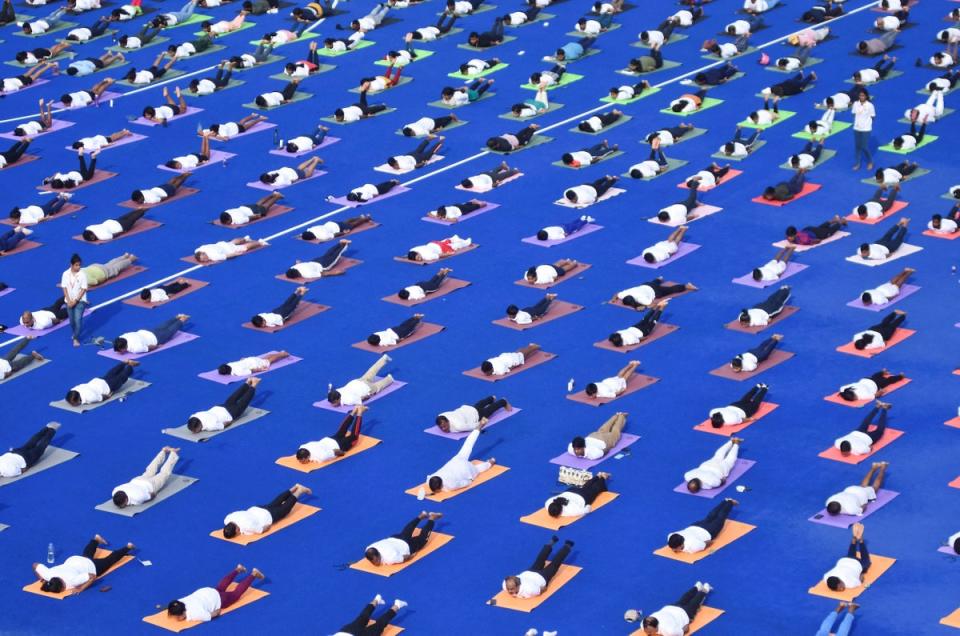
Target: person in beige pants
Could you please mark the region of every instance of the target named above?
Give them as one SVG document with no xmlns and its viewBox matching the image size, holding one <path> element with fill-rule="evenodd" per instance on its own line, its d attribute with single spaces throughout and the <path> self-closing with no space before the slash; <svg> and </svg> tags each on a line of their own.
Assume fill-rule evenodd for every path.
<svg viewBox="0 0 960 636">
<path fill-rule="evenodd" d="M 611 417 L 596 431 L 585 437 L 575 437 L 568 446 L 567 452 L 573 456 L 594 460 L 602 458 L 607 452 L 618 444 L 626 424 L 627 412 L 617 412 Z"/>
<path fill-rule="evenodd" d="M 143 474 L 115 488 L 112 493 L 112 501 L 117 507 L 122 508 L 133 505 L 140 505 L 153 499 L 161 491 L 168 481 L 178 460 L 178 449 L 167 446 L 159 452 L 148 466 Z"/>
<path fill-rule="evenodd" d="M 328 401 L 334 406 L 359 406 L 364 401 L 375 395 L 393 383 L 395 379 L 389 374 L 377 381 L 378 374 L 391 359 L 386 353 L 377 360 L 359 379 L 352 380 L 342 387 L 331 390 L 328 394 Z"/>
</svg>

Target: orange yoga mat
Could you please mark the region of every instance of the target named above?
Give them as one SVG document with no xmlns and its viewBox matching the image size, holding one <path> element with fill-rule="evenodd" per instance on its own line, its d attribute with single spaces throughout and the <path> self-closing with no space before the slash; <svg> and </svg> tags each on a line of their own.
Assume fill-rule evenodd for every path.
<svg viewBox="0 0 960 636">
<path fill-rule="evenodd" d="M 711 190 L 724 184 L 743 173 L 742 171 L 731 168 L 721 179 L 716 182 L 716 184 L 711 186 L 699 185 L 697 189 L 700 192 L 705 192 Z M 688 189 L 686 182 L 677 183 L 677 187 L 685 190 Z"/>
<path fill-rule="evenodd" d="M 154 614 L 144 617 L 142 621 L 167 630 L 177 633 L 204 623 L 200 621 L 179 621 L 168 616 L 166 610 L 163 610 Z M 237 609 L 255 602 L 265 597 L 269 596 L 269 593 L 251 586 L 237 602 L 221 612 L 220 616 L 213 620 L 219 620 L 222 616 L 230 613 Z M 236 584 L 232 584 L 229 589 L 235 588 Z"/>
<path fill-rule="evenodd" d="M 960 417 L 955 417 L 943 423 L 947 426 L 956 428 L 960 428 Z"/>
<path fill-rule="evenodd" d="M 381 636 L 396 636 L 403 632 L 404 628 L 391 625 L 387 625 L 384 629 Z M 373 624 L 375 621 L 372 620 L 368 622 L 368 626 Z"/>
<path fill-rule="evenodd" d="M 573 393 L 567 394 L 566 398 L 579 403 L 597 407 L 613 402 L 617 400 L 659 382 L 659 378 L 653 377 L 638 373 L 634 373 L 629 379 L 624 392 L 612 398 L 605 398 L 588 396 L 584 390 Z"/>
<path fill-rule="evenodd" d="M 846 220 L 852 222 L 870 225 L 875 225 L 886 220 L 905 208 L 910 204 L 906 201 L 898 200 L 891 207 L 884 215 L 879 218 L 873 219 L 862 219 L 854 212 L 846 216 Z"/>
<path fill-rule="evenodd" d="M 897 328 L 892 338 L 886 342 L 884 347 L 878 349 L 862 350 L 857 350 L 851 341 L 841 346 L 836 348 L 836 351 L 860 357 L 871 358 L 883 352 L 905 340 L 914 334 L 916 330 L 901 328 Z"/>
<path fill-rule="evenodd" d="M 554 518 L 549 515 L 543 506 L 535 512 L 520 518 L 521 522 L 556 531 L 581 519 L 586 515 L 575 517 L 564 517 Z M 592 505 L 590 514 L 595 513 L 599 509 L 611 502 L 619 496 L 617 493 L 607 491 L 602 493 L 597 497 Z"/>
<path fill-rule="evenodd" d="M 777 207 L 783 207 L 810 194 L 819 190 L 822 186 L 818 184 L 807 182 L 803 186 L 800 192 L 798 193 L 792 198 L 786 201 L 767 200 L 760 196 L 755 197 L 750 201 L 757 203 Z"/>
<path fill-rule="evenodd" d="M 870 453 L 863 455 L 858 455 L 850 454 L 846 456 L 842 455 L 840 451 L 832 446 L 819 454 L 820 457 L 849 464 L 858 464 L 871 457 L 904 434 L 904 431 L 899 430 L 888 427 L 879 441 L 873 444 Z"/>
<path fill-rule="evenodd" d="M 960 477 L 955 478 L 955 479 L 948 483 L 948 487 L 956 488 L 960 489 Z"/>
<path fill-rule="evenodd" d="M 808 590 L 810 594 L 848 602 L 852 601 L 860 595 L 887 571 L 897 560 L 892 558 L 871 554 L 871 566 L 864 577 L 863 583 L 860 587 L 853 589 L 848 589 L 841 592 L 836 592 L 829 589 L 824 581 L 822 580 Z"/>
<path fill-rule="evenodd" d="M 700 609 L 695 618 L 690 624 L 687 636 L 690 636 L 706 626 L 724 614 L 724 610 L 711 607 L 704 605 Z M 630 636 L 645 636 L 642 628 L 633 632 Z"/>
<path fill-rule="evenodd" d="M 761 419 L 776 409 L 780 405 L 768 402 L 763 402 L 757 412 L 752 419 L 734 426 L 729 426 L 725 425 L 719 428 L 714 428 L 708 419 L 693 427 L 695 430 L 729 437 L 739 433 L 746 428 L 755 422 Z"/>
<path fill-rule="evenodd" d="M 70 596 L 72 592 L 68 590 L 60 593 L 52 593 L 40 590 L 42 582 L 38 580 L 30 584 L 23 587 L 23 591 L 55 599 L 62 600 Z M 100 580 L 104 577 L 123 566 L 132 561 L 135 557 L 127 555 L 120 559 L 116 564 L 94 580 Z M 110 554 L 109 550 L 98 548 L 95 554 L 95 558 L 103 558 Z"/>
<path fill-rule="evenodd" d="M 497 464 L 495 464 L 490 469 L 479 474 L 470 485 L 464 488 L 452 491 L 442 491 L 431 495 L 425 482 L 406 490 L 405 493 L 410 495 L 417 496 L 421 487 L 426 491 L 426 499 L 436 502 L 442 502 L 455 497 L 499 476 L 508 471 L 508 467 Z M 472 463 L 477 464 L 482 463 L 478 460 L 473 460 Z"/>
<path fill-rule="evenodd" d="M 222 528 L 211 532 L 210 536 L 239 545 L 248 545 L 282 530 L 313 515 L 321 510 L 320 508 L 300 503 L 297 503 L 286 517 L 280 521 L 271 525 L 269 529 L 260 534 L 246 535 L 240 534 L 230 540 L 224 536 Z"/>
<path fill-rule="evenodd" d="M 940 620 L 940 624 L 956 628 L 960 628 L 960 609 L 957 609 L 945 617 Z"/>
<path fill-rule="evenodd" d="M 497 607 L 528 613 L 533 611 L 576 576 L 583 568 L 564 564 L 558 570 L 545 591 L 538 596 L 526 599 L 522 599 L 514 597 L 501 590 L 492 600 L 491 604 Z"/>
<path fill-rule="evenodd" d="M 302 464 L 297 460 L 295 455 L 280 457 L 275 463 L 285 467 L 305 473 L 309 473 L 346 459 L 370 449 L 379 444 L 382 440 L 364 435 L 360 435 L 356 445 L 348 452 L 344 455 L 324 462 L 313 462 L 306 464 Z"/>
<path fill-rule="evenodd" d="M 515 284 L 526 287 L 536 289 L 549 289 L 574 278 L 591 268 L 591 265 L 586 263 L 579 263 L 564 275 L 558 278 L 552 283 L 542 285 L 528 282 L 524 277 L 515 281 Z"/>
<path fill-rule="evenodd" d="M 696 553 L 675 552 L 666 545 L 654 551 L 656 555 L 690 564 L 695 563 L 709 556 L 718 550 L 730 544 L 754 530 L 756 526 L 732 520 L 727 520 L 721 532 L 715 540 L 703 551 Z"/>
<path fill-rule="evenodd" d="M 432 532 L 426 546 L 418 552 L 409 560 L 403 563 L 398 564 L 375 566 L 364 558 L 350 565 L 350 569 L 357 570 L 386 577 L 391 576 L 401 571 L 442 547 L 454 539 L 454 536 L 438 532 Z"/>
<path fill-rule="evenodd" d="M 960 237 L 960 232 L 953 233 L 949 234 L 944 234 L 936 232 L 928 229 L 921 233 L 925 236 L 947 240 L 954 240 Z"/>
<path fill-rule="evenodd" d="M 839 396 L 839 393 L 835 392 L 823 398 L 829 402 L 855 408 L 860 408 L 875 401 L 870 399 L 851 401 L 845 400 Z M 910 383 L 910 378 L 906 378 L 887 387 L 884 392 L 884 396 Z"/>
</svg>

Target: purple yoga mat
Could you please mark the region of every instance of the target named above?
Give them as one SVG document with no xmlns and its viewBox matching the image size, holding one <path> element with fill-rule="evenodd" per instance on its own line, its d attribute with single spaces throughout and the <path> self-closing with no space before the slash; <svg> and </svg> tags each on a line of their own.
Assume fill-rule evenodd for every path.
<svg viewBox="0 0 960 636">
<path fill-rule="evenodd" d="M 312 153 L 341 141 L 341 139 L 333 136 L 326 136 L 320 145 L 316 146 L 312 149 L 294 153 L 290 153 L 285 150 L 276 149 L 270 150 L 268 154 L 286 157 L 297 158 Z"/>
<path fill-rule="evenodd" d="M 462 440 L 469 436 L 470 432 L 444 432 L 435 425 L 424 430 L 425 433 L 442 437 L 453 440 Z M 510 412 L 502 409 L 498 411 L 489 419 L 487 425 L 483 428 L 486 430 L 492 426 L 503 421 L 523 410 L 514 406 Z"/>
<path fill-rule="evenodd" d="M 281 190 L 307 182 L 320 177 L 326 174 L 326 172 L 321 170 L 316 170 L 312 176 L 308 178 L 299 180 L 292 184 L 285 186 L 275 186 L 271 184 L 267 184 L 260 181 L 248 182 L 246 185 L 253 188 L 270 192 Z"/>
<path fill-rule="evenodd" d="M 372 403 L 398 390 L 407 384 L 404 382 L 395 380 L 392 384 L 368 399 L 364 401 L 365 405 Z M 315 407 L 340 413 L 348 413 L 354 408 L 351 406 L 333 406 L 327 399 L 313 403 L 314 408 Z"/>
<path fill-rule="evenodd" d="M 877 312 L 885 311 L 892 305 L 898 302 L 920 290 L 919 286 L 905 284 L 901 286 L 900 294 L 888 303 L 882 305 L 874 304 L 868 306 L 863 304 L 859 297 L 854 300 L 847 303 L 847 306 L 870 311 Z"/>
<path fill-rule="evenodd" d="M 161 170 L 181 174 L 185 172 L 193 172 L 210 166 L 219 164 L 236 156 L 236 154 L 217 150 L 210 149 L 210 157 L 208 161 L 199 165 L 193 169 L 177 169 L 168 167 L 162 164 L 156 166 Z"/>
<path fill-rule="evenodd" d="M 37 134 L 32 137 L 33 139 L 76 125 L 72 122 L 55 119 L 54 120 L 48 129 Z M 0 138 L 17 141 L 23 138 L 16 135 L 12 131 L 8 133 L 0 133 Z"/>
<path fill-rule="evenodd" d="M 118 98 L 122 96 L 120 93 L 109 91 L 104 91 L 99 98 L 99 99 L 92 102 L 87 106 L 68 107 L 60 101 L 52 102 L 51 107 L 55 109 L 59 109 L 76 110 L 90 106 L 95 107 L 105 102 Z M 48 80 L 38 80 L 31 86 L 35 86 L 41 83 L 44 83 Z"/>
<path fill-rule="evenodd" d="M 9 287 L 0 292 L 0 297 L 2 297 L 14 292 L 16 288 L 10 287 Z"/>
<path fill-rule="evenodd" d="M 338 205 L 353 208 L 359 207 L 365 205 L 370 205 L 378 202 L 410 191 L 410 189 L 401 185 L 395 185 L 390 191 L 371 200 L 366 202 L 350 201 L 345 196 L 339 197 L 329 197 L 327 201 Z"/>
<path fill-rule="evenodd" d="M 189 106 L 184 113 L 176 115 L 170 119 L 166 120 L 167 124 L 203 111 L 205 109 Z M 132 122 L 139 125 L 150 126 L 148 127 L 162 126 L 163 124 L 149 120 L 148 120 L 141 116 Z M 100 101 L 104 101 L 102 97 Z"/>
<path fill-rule="evenodd" d="M 201 378 L 213 381 L 217 383 L 226 385 L 232 383 L 245 381 L 248 377 L 259 376 L 296 363 L 303 360 L 299 356 L 290 356 L 271 365 L 269 369 L 263 372 L 251 374 L 253 376 L 243 376 L 245 377 L 226 375 L 220 375 L 216 369 L 198 374 Z M 275 353 L 273 350 L 265 353 Z"/>
<path fill-rule="evenodd" d="M 611 449 L 601 458 L 597 460 L 590 460 L 585 458 L 581 458 L 571 455 L 566 452 L 550 460 L 550 463 L 573 468 L 586 470 L 591 468 L 612 457 L 620 452 L 625 448 L 640 439 L 639 436 L 627 433 L 623 433 L 617 445 Z"/>
<path fill-rule="evenodd" d="M 486 202 L 484 206 L 466 215 L 462 215 L 457 221 L 449 221 L 439 218 L 426 215 L 420 218 L 424 221 L 437 224 L 449 226 L 453 225 L 457 225 L 478 216 L 496 209 L 500 207 L 500 205 L 494 203 Z"/>
<path fill-rule="evenodd" d="M 36 330 L 28 329 L 19 324 L 6 330 L 7 334 L 18 336 L 26 336 L 41 337 L 60 329 L 69 325 L 69 320 L 65 319 L 63 321 L 45 330 Z M 89 316 L 92 312 L 92 310 L 86 310 L 84 313 L 84 317 Z"/>
<path fill-rule="evenodd" d="M 229 141 L 269 129 L 277 127 L 277 124 L 265 122 L 262 121 L 249 128 L 245 131 L 230 138 Z"/>
<path fill-rule="evenodd" d="M 958 556 L 951 546 L 942 546 L 936 550 L 940 553 L 946 554 L 954 557 Z"/>
<path fill-rule="evenodd" d="M 753 460 L 737 459 L 725 483 L 718 488 L 706 490 L 701 490 L 697 493 L 693 493 L 688 490 L 685 481 L 674 488 L 674 492 L 705 498 L 712 499 L 721 494 L 751 468 L 757 463 Z"/>
<path fill-rule="evenodd" d="M 802 264 L 789 262 L 784 272 L 779 279 L 771 281 L 757 281 L 752 278 L 752 273 L 733 279 L 733 283 L 761 289 L 774 285 L 779 284 L 784 280 L 806 269 L 809 266 Z"/>
<path fill-rule="evenodd" d="M 864 514 L 860 516 L 852 515 L 839 515 L 833 516 L 828 514 L 825 508 L 807 520 L 820 524 L 840 528 L 847 528 L 853 524 L 862 521 L 890 502 L 900 494 L 898 492 L 882 489 L 877 494 L 877 499 L 868 505 Z"/>
<path fill-rule="evenodd" d="M 598 225 L 591 223 L 587 223 L 580 231 L 559 240 L 553 240 L 541 241 L 537 239 L 536 235 L 528 237 L 522 239 L 522 242 L 545 247 L 550 247 L 566 243 L 586 235 L 603 229 L 603 226 Z"/>
<path fill-rule="evenodd" d="M 142 358 L 149 355 L 155 354 L 199 338 L 197 335 L 183 332 L 178 332 L 166 343 L 151 351 L 144 353 L 120 353 L 116 352 L 112 349 L 107 349 L 98 351 L 98 355 L 120 361 L 133 360 Z"/>
<path fill-rule="evenodd" d="M 635 265 L 652 269 L 658 269 L 666 266 L 695 251 L 701 247 L 700 245 L 686 242 L 681 242 L 676 253 L 667 260 L 657 263 L 647 263 L 641 255 L 627 261 L 627 264 Z"/>
<path fill-rule="evenodd" d="M 118 147 L 144 140 L 148 138 L 147 136 L 135 133 L 131 133 L 130 135 L 126 136 L 119 140 L 102 148 L 101 151 L 102 152 Z M 76 150 L 70 146 L 67 146 L 66 149 L 72 152 L 76 152 Z"/>
</svg>

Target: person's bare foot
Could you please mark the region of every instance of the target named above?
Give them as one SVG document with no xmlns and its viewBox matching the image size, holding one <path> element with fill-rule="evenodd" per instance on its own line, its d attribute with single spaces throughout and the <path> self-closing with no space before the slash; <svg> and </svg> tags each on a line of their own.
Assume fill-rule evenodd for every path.
<svg viewBox="0 0 960 636">
<path fill-rule="evenodd" d="M 741 444 L 744 440 L 741 438 L 735 437 L 731 437 L 730 441 L 735 445 L 737 445 Z"/>
<path fill-rule="evenodd" d="M 851 602 L 847 604 L 847 609 L 850 614 L 854 613 L 856 609 L 857 609 L 861 606 L 855 602 Z"/>
<path fill-rule="evenodd" d="M 185 321 L 189 320 L 189 315 L 185 314 L 179 314 L 175 317 L 182 322 L 187 322 Z"/>
<path fill-rule="evenodd" d="M 413 318 L 415 318 L 419 320 L 421 320 L 424 318 L 424 314 L 420 313 L 417 313 L 413 315 Z"/>
<path fill-rule="evenodd" d="M 508 400 L 504 399 L 504 410 L 509 412 L 513 410 L 512 406 Z"/>
<path fill-rule="evenodd" d="M 238 564 L 235 568 L 235 572 L 242 574 L 247 572 L 247 568 L 242 564 Z"/>
<path fill-rule="evenodd" d="M 295 290 L 298 295 L 303 296 L 308 292 L 308 288 L 304 286 L 300 286 Z"/>
<path fill-rule="evenodd" d="M 251 572 L 251 576 L 255 578 L 260 580 L 264 580 L 265 576 L 258 568 L 254 568 Z"/>
<path fill-rule="evenodd" d="M 736 500 L 731 498 L 725 498 L 725 502 L 726 501 L 730 502 L 733 506 L 739 505 L 739 501 Z"/>
<path fill-rule="evenodd" d="M 421 520 L 427 518 L 428 514 L 426 511 L 421 511 L 418 515 L 418 517 L 417 518 Z"/>
<path fill-rule="evenodd" d="M 95 541 L 100 545 L 107 545 L 108 541 L 99 534 L 94 535 L 94 541 Z"/>
<path fill-rule="evenodd" d="M 31 355 L 33 359 L 37 361 L 41 361 L 45 360 L 44 356 L 38 352 L 36 351 L 31 351 Z"/>
<path fill-rule="evenodd" d="M 448 268 L 444 267 L 446 268 L 441 268 L 439 271 L 440 274 L 447 275 L 453 272 L 452 268 Z"/>
<path fill-rule="evenodd" d="M 75 337 L 72 341 L 74 347 L 78 347 L 80 346 L 80 342 Z"/>
<path fill-rule="evenodd" d="M 252 388 L 256 388 L 258 385 L 262 380 L 262 378 L 258 377 L 251 377 L 246 380 L 246 384 Z"/>
<path fill-rule="evenodd" d="M 865 529 L 862 523 L 857 522 L 851 527 L 852 535 L 855 539 L 860 540 L 862 539 L 863 535 Z"/>
<path fill-rule="evenodd" d="M 595 474 L 597 475 L 596 476 L 600 477 L 606 480 L 611 479 L 612 476 L 611 473 L 605 472 L 599 472 Z"/>
<path fill-rule="evenodd" d="M 128 550 L 132 550 L 136 548 L 135 544 L 131 542 L 127 542 L 126 546 Z"/>
<path fill-rule="evenodd" d="M 689 291 L 695 291 L 699 288 L 692 283 L 688 283 L 685 285 L 685 289 Z"/>
<path fill-rule="evenodd" d="M 126 363 L 126 364 L 132 367 L 140 366 L 140 362 L 136 360 L 128 360 L 124 362 Z"/>
<path fill-rule="evenodd" d="M 434 521 L 442 517 L 444 513 L 436 512 L 432 512 L 428 514 L 428 519 L 432 521 Z"/>
<path fill-rule="evenodd" d="M 837 607 L 835 611 L 838 613 L 842 612 L 847 606 L 847 602 L 840 602 Z"/>
</svg>

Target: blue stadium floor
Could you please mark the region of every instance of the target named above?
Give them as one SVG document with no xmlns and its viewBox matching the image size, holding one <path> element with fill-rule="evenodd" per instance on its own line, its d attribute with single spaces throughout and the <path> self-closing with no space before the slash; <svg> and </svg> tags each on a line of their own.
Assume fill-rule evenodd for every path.
<svg viewBox="0 0 960 636">
<path fill-rule="evenodd" d="M 90 344 L 74 349 L 65 328 L 34 343 L 52 362 L 0 387 L 7 414 L 0 445 L 16 447 L 50 419 L 64 424 L 53 444 L 79 453 L 78 458 L 0 489 L 0 624 L 0 633 L 162 633 L 141 620 L 169 600 L 214 583 L 237 562 L 264 570 L 266 598 L 197 628 L 205 633 L 337 632 L 376 593 L 410 602 L 393 623 L 412 634 L 522 634 L 530 627 L 575 635 L 631 633 L 623 610 L 669 605 L 698 579 L 716 587 L 707 604 L 724 611 L 703 634 L 812 634 L 836 602 L 807 592 L 847 549 L 849 531 L 808 522 L 829 495 L 861 480 L 871 461 L 855 466 L 817 457 L 866 414 L 822 399 L 837 387 L 885 368 L 906 373 L 913 382 L 891 395 L 891 426 L 906 433 L 874 456 L 891 464 L 886 487 L 901 494 L 865 521 L 870 550 L 897 562 L 861 595 L 855 634 L 948 634 L 939 621 L 960 605 L 957 559 L 936 551 L 958 527 L 954 429 L 943 424 L 956 414 L 957 278 L 953 243 L 921 235 L 931 214 L 950 209 L 943 195 L 960 181 L 956 167 L 957 119 L 951 115 L 928 128 L 939 139 L 908 156 L 930 172 L 903 184 L 911 243 L 923 251 L 873 269 L 843 260 L 896 222 L 848 226 L 851 237 L 795 257 L 809 268 L 788 280 L 799 312 L 773 327 L 795 358 L 760 375 L 778 409 L 745 430 L 742 457 L 755 460 L 733 518 L 757 529 L 693 566 L 653 555 L 669 533 L 703 517 L 713 502 L 673 492 L 683 473 L 711 455 L 724 438 L 692 430 L 710 409 L 734 401 L 750 386 L 708 374 L 763 338 L 726 330 L 722 325 L 770 293 L 730 282 L 771 258 L 786 226 L 817 224 L 868 199 L 875 189 L 854 172 L 851 129 L 826 140 L 837 155 L 808 176 L 823 188 L 780 209 L 751 202 L 764 188 L 791 176 L 779 165 L 804 142 L 791 136 L 820 114 L 814 103 L 849 86 L 844 80 L 874 62 L 850 53 L 879 14 L 854 0 L 845 3 L 847 15 L 829 25 L 835 37 L 815 48 L 817 82 L 812 90 L 782 102 L 798 115 L 763 132 L 767 145 L 735 167 L 744 173 L 703 197 L 723 211 L 691 225 L 686 239 L 703 247 L 656 273 L 701 289 L 670 303 L 663 319 L 680 330 L 627 356 L 592 346 L 636 316 L 604 303 L 615 293 L 657 275 L 625 262 L 669 233 L 646 219 L 683 196 L 676 183 L 705 166 L 739 121 L 761 104 L 754 94 L 785 77 L 758 66 L 759 51 L 735 60 L 746 76 L 709 92 L 723 104 L 684 119 L 709 132 L 666 150 L 688 165 L 653 181 L 621 180 L 625 194 L 587 209 L 604 229 L 550 250 L 520 241 L 542 227 L 573 219 L 581 213 L 552 204 L 565 188 L 626 170 L 647 155 L 644 135 L 682 120 L 658 111 L 686 90 L 678 82 L 710 64 L 698 47 L 736 17 L 733 0 L 705 4 L 706 17 L 663 51 L 681 65 L 647 76 L 662 92 L 621 108 L 633 119 L 596 137 L 568 131 L 583 118 L 610 108 L 598 100 L 629 79 L 614 72 L 640 53 L 635 38 L 680 7 L 668 2 L 634 3 L 596 43 L 599 53 L 569 66 L 584 78 L 549 94 L 562 108 L 536 120 L 552 141 L 505 158 L 525 176 L 481 197 L 501 207 L 451 228 L 420 221 L 426 210 L 471 198 L 454 185 L 502 161 L 483 149 L 487 138 L 524 127 L 498 116 L 533 93 L 519 87 L 564 42 L 588 3 L 567 1 L 548 8 L 551 19 L 509 31 L 516 39 L 479 55 L 456 46 L 497 16 L 520 7 L 518 0 L 460 21 L 462 33 L 420 47 L 437 53 L 404 69 L 414 81 L 377 97 L 397 111 L 329 131 L 342 141 L 320 151 L 326 175 L 282 191 L 293 211 L 242 230 L 211 225 L 221 210 L 254 201 L 266 193 L 245 186 L 261 173 L 296 161 L 268 154 L 275 136 L 269 131 L 214 145 L 237 156 L 199 171 L 186 183 L 200 193 L 147 212 L 162 227 L 108 244 L 90 245 L 71 238 L 88 225 L 118 216 L 131 190 L 159 185 L 172 175 L 154 166 L 199 147 L 198 126 L 242 118 L 255 95 L 280 88 L 280 62 L 242 73 L 243 85 L 191 102 L 204 112 L 158 128 L 131 123 L 145 106 L 161 103 L 160 88 L 114 87 L 124 96 L 99 106 L 56 114 L 74 126 L 38 138 L 29 150 L 41 159 L 0 172 L 6 208 L 48 200 L 35 189 L 43 178 L 77 164 L 65 147 L 78 138 L 128 127 L 149 139 L 102 152 L 98 166 L 119 176 L 74 194 L 83 211 L 33 228 L 40 248 L 0 259 L 0 279 L 17 290 L 0 298 L 1 322 L 14 326 L 21 311 L 49 305 L 72 252 L 91 263 L 134 252 L 147 271 L 89 294 L 96 310 L 85 321 L 85 341 L 155 325 L 178 312 L 188 313 L 194 342 L 144 358 L 134 377 L 151 383 L 147 389 L 81 416 L 48 406 L 72 386 L 107 371 L 111 363 Z M 353 216 L 325 199 L 389 177 L 372 168 L 417 143 L 394 133 L 405 123 L 449 112 L 430 105 L 460 63 L 474 57 L 499 56 L 509 67 L 492 75 L 495 96 L 455 111 L 467 124 L 446 132 L 443 160 L 401 178 L 411 191 L 364 207 L 382 227 L 356 235 L 347 255 L 363 262 L 344 276 L 312 283 L 306 299 L 333 309 L 278 334 L 254 333 L 240 323 L 279 304 L 294 286 L 274 278 L 298 259 L 310 259 L 326 248 L 294 239 L 312 220 Z M 332 433 L 342 416 L 310 406 L 328 390 L 362 374 L 377 356 L 349 346 L 415 312 L 380 299 L 438 270 L 398 263 L 392 257 L 455 232 L 482 246 L 446 264 L 472 286 L 417 308 L 445 331 L 396 352 L 388 370 L 408 385 L 370 406 L 364 430 L 383 444 L 308 476 L 274 464 L 303 443 Z M 629 455 L 603 463 L 620 498 L 557 533 L 577 544 L 568 562 L 583 570 L 530 615 L 488 605 L 504 576 L 524 570 L 551 532 L 519 521 L 560 490 L 554 458 L 574 435 L 588 433 L 618 409 L 631 413 L 627 431 L 640 436 Z M 222 363 L 282 348 L 304 361 L 264 375 L 255 404 L 270 415 L 202 444 L 183 442 L 179 472 L 199 482 L 133 519 L 94 510 L 115 486 L 140 473 L 160 447 L 179 441 L 160 432 L 223 400 L 231 389 L 196 376 Z M 421 502 L 403 492 L 455 454 L 459 443 L 422 433 L 438 412 L 478 400 L 493 390 L 523 410 L 480 437 L 477 457 L 494 456 L 509 472 L 443 504 Z M 323 61 L 337 68 L 301 83 L 311 98 L 267 113 L 282 140 L 301 134 L 358 96 L 350 92 L 411 29 L 433 23 L 442 5 L 434 0 L 389 14 L 396 21 L 367 35 L 376 45 Z M 876 105 L 875 146 L 904 132 L 903 111 L 927 98 L 916 92 L 941 73 L 913 65 L 940 49 L 934 38 L 953 2 L 922 0 L 899 38 L 897 77 L 870 88 Z M 57 601 L 21 591 L 53 541 L 59 560 L 77 552 L 94 533 L 137 545 L 136 559 L 79 596 Z M 885 281 L 907 265 L 921 291 L 895 303 L 917 334 L 871 361 L 834 350 L 884 315 L 845 306 L 863 290 Z M 245 548 L 209 537 L 227 513 L 267 501 L 298 480 L 312 488 L 320 513 Z M 593 267 L 552 291 L 585 309 L 522 334 L 492 324 L 510 303 L 533 304 L 542 294 L 513 284 L 526 268 L 561 258 L 575 258 Z M 455 539 L 390 579 L 345 568 L 370 543 L 396 532 L 424 507 L 445 513 L 437 528 Z M 659 383 L 597 409 L 565 399 L 569 379 L 582 386 L 613 374 L 634 357 Z M 211 74 L 219 59 L 253 49 L 247 42 L 290 23 L 288 9 L 252 18 L 255 28 L 223 37 L 224 52 L 176 63 L 188 75 L 162 84 L 171 88 Z M 486 358 L 536 342 L 558 358 L 493 386 L 461 374 Z M 0 100 L 4 132 L 35 113 L 37 100 L 87 88 L 97 80 L 63 76 Z M 215 267 L 190 267 L 180 259 L 200 245 L 249 233 L 271 246 Z M 808 4 L 790 0 L 769 13 L 751 43 L 773 57 L 792 51 L 784 42 Z M 183 275 L 210 285 L 153 312 L 119 302 L 146 286 Z M 550 164 L 605 137 L 626 153 L 578 172 Z M 356 0 L 312 30 L 324 37 L 340 36 L 334 25 L 364 15 L 373 4 Z M 23 38 L 4 26 L 0 59 L 60 37 Z M 137 69 L 150 65 L 158 50 L 150 48 L 128 55 Z M 276 49 L 289 61 L 305 57 L 306 42 Z M 229 20 L 240 6 L 236 2 L 201 13 Z M 99 55 L 108 39 L 75 47 L 79 56 Z M 899 163 L 901 155 L 876 151 L 878 168 Z M 44 16 L 51 8 L 20 6 L 16 10 Z M 149 6 L 160 12 L 180 6 L 169 0 Z M 87 25 L 104 10 L 70 19 Z M 192 37 L 173 28 L 171 43 Z M 120 29 L 132 34 L 148 16 Z M 93 76 L 120 76 L 129 66 Z"/>
</svg>

